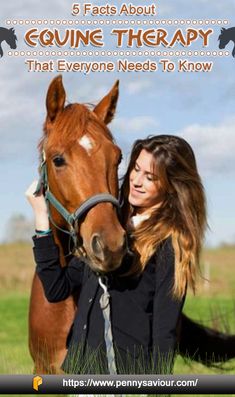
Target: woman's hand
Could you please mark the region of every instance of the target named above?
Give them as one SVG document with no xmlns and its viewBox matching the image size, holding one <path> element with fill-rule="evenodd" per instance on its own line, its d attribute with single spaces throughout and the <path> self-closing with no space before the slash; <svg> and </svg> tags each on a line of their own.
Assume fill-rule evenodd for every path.
<svg viewBox="0 0 235 397">
<path fill-rule="evenodd" d="M 36 179 L 28 188 L 25 193 L 26 197 L 33 209 L 35 218 L 35 229 L 40 230 L 48 230 L 49 228 L 49 223 L 47 207 L 45 199 L 41 191 L 37 196 L 33 195 L 36 190 L 38 182 Z"/>
</svg>

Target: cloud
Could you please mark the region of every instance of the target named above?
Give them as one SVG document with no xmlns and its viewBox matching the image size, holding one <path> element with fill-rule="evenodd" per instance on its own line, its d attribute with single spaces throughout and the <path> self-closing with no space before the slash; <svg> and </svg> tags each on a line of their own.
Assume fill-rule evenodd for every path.
<svg viewBox="0 0 235 397">
<path fill-rule="evenodd" d="M 122 118 L 120 117 L 114 120 L 112 124 L 114 130 L 122 132 L 130 133 L 143 132 L 146 136 L 146 131 L 149 129 L 153 129 L 157 127 L 158 123 L 155 118 L 148 116 L 136 116 L 138 117 L 128 118 Z"/>
<path fill-rule="evenodd" d="M 126 84 L 126 87 L 127 93 L 132 94 L 136 94 L 142 92 L 146 89 L 149 89 L 151 86 L 152 85 L 150 80 L 145 79 L 141 79 L 137 80 L 138 79 L 131 81 Z"/>
<path fill-rule="evenodd" d="M 216 124 L 195 124 L 189 125 L 178 131 L 176 135 L 183 137 L 192 147 L 195 153 L 200 173 L 205 177 L 218 176 L 218 175 L 227 176 L 235 174 L 235 165 L 234 161 L 235 145 L 235 117 L 230 117 Z M 158 125 L 157 121 L 151 117 L 143 116 L 139 116 L 131 119 L 121 118 L 113 121 L 113 126 L 119 141 L 120 145 L 124 150 L 124 155 L 129 153 L 131 145 L 133 142 L 133 134 L 135 139 L 147 137 L 148 133 L 152 133 Z M 125 137 L 118 136 L 118 132 L 125 132 Z"/>
<path fill-rule="evenodd" d="M 28 17 L 36 19 L 37 18 L 57 18 L 60 14 L 65 18 L 71 16 L 70 11 L 70 5 L 68 4 L 66 9 L 64 0 L 50 0 L 50 2 L 44 2 L 42 7 L 42 3 L 37 0 L 21 0 L 20 4 L 16 4 L 14 1 L 12 2 L 9 1 L 4 3 L 4 7 L 1 8 L 1 18 L 10 18 L 8 19 L 17 18 L 26 18 Z"/>
<path fill-rule="evenodd" d="M 159 18 L 167 16 L 167 17 L 172 15 L 172 14 L 175 10 L 175 5 L 164 4 L 162 3 L 163 4 L 158 4 L 158 14 Z"/>
<path fill-rule="evenodd" d="M 0 157 L 6 161 L 13 161 L 17 157 L 22 156 L 22 160 L 26 160 L 28 154 L 32 152 L 32 148 L 36 148 L 38 139 L 41 134 L 42 126 L 45 115 L 45 94 L 43 89 L 45 84 L 41 82 L 46 76 L 38 75 L 36 79 L 29 73 L 21 73 L 19 62 L 23 62 L 15 59 L 5 58 L 6 66 L 0 83 L 1 97 L 0 96 L 1 121 L 0 140 L 1 138 Z M 16 74 L 15 70 L 19 71 Z"/>
<path fill-rule="evenodd" d="M 25 154 L 24 160 L 28 161 L 32 152 L 36 150 L 37 143 L 42 133 L 42 127 L 46 114 L 45 99 L 49 83 L 55 76 L 55 74 L 45 73 L 28 73 L 25 68 L 24 60 L 15 58 L 6 57 L 1 61 L 4 62 L 0 83 L 0 89 L 1 93 L 0 100 L 0 108 L 1 122 L 0 137 L 1 141 L 0 152 L 0 159 L 6 161 L 12 161 L 23 153 Z M 111 88 L 114 81 L 104 83 L 97 81 L 99 76 L 95 75 L 90 79 L 81 81 L 76 74 L 70 73 L 63 75 L 63 81 L 67 96 L 67 102 L 94 103 L 98 103 L 101 98 L 108 93 Z"/>
<path fill-rule="evenodd" d="M 235 117 L 230 117 L 219 123 L 214 125 L 210 124 L 197 124 L 189 125 L 178 133 L 185 138 L 192 146 L 195 151 L 201 173 L 202 172 L 209 175 L 216 174 L 228 174 L 235 173 L 234 157 L 235 149 Z"/>
</svg>

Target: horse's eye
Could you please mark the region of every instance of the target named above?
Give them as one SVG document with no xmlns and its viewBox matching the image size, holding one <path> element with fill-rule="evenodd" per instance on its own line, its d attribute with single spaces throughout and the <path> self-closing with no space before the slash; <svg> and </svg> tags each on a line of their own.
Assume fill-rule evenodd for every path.
<svg viewBox="0 0 235 397">
<path fill-rule="evenodd" d="M 53 162 L 56 167 L 60 167 L 64 165 L 65 165 L 65 159 L 61 156 L 56 156 L 53 158 Z"/>
</svg>

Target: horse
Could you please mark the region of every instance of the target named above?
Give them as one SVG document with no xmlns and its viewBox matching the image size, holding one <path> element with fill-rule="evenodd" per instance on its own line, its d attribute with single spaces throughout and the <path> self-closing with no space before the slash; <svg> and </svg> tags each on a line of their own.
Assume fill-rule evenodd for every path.
<svg viewBox="0 0 235 397">
<path fill-rule="evenodd" d="M 118 98 L 118 80 L 108 94 L 92 109 L 85 105 L 76 103 L 65 106 L 66 95 L 61 75 L 53 79 L 48 89 L 46 100 L 47 115 L 44 125 L 44 133 L 39 144 L 41 176 L 40 180 L 45 196 L 49 201 L 50 226 L 60 252 L 60 259 L 62 266 L 66 266 L 72 253 L 79 256 L 83 255 L 93 269 L 100 272 L 108 272 L 116 269 L 120 266 L 126 247 L 126 239 L 125 232 L 119 222 L 117 210 L 118 183 L 117 170 L 121 157 L 121 152 L 106 125 L 113 119 Z M 60 373 L 60 367 L 66 354 L 66 341 L 75 315 L 77 297 L 73 296 L 59 303 L 49 303 L 45 297 L 41 282 L 35 273 L 33 280 L 30 299 L 29 320 L 29 349 L 35 364 L 34 372 L 51 374 Z M 65 216 L 65 212 L 75 214 L 75 216 Z"/>
<path fill-rule="evenodd" d="M 219 42 L 220 40 L 219 47 L 220 49 L 224 49 L 231 39 L 234 43 L 234 47 L 232 52 L 232 56 L 235 57 L 235 27 L 234 27 L 226 29 L 224 28 L 221 29 L 221 33 L 218 38 Z"/>
<path fill-rule="evenodd" d="M 11 49 L 16 49 L 17 47 L 16 43 L 17 41 L 17 36 L 16 36 L 14 28 L 6 29 L 8 28 L 0 27 L 0 57 L 4 56 L 3 55 L 3 52 L 1 44 L 4 40 L 8 44 Z"/>
<path fill-rule="evenodd" d="M 47 114 L 44 126 L 44 134 L 39 144 L 39 149 L 41 161 L 40 170 L 41 175 L 40 182 L 50 203 L 49 207 L 50 223 L 55 240 L 59 247 L 61 264 L 65 266 L 71 258 L 71 254 L 86 255 L 92 269 L 106 272 L 113 270 L 119 266 L 126 249 L 125 240 L 125 232 L 121 226 L 114 206 L 117 206 L 118 184 L 117 170 L 121 155 L 121 151 L 115 144 L 111 134 L 106 125 L 111 121 L 114 115 L 118 98 L 118 81 L 112 88 L 108 94 L 91 111 L 87 106 L 79 104 L 70 104 L 64 107 L 66 95 L 61 76 L 57 76 L 51 83 L 48 89 L 46 101 Z M 45 297 L 41 282 L 35 273 L 33 280 L 30 299 L 29 320 L 29 344 L 30 352 L 35 364 L 34 372 L 44 374 L 55 374 L 61 372 L 60 368 L 66 354 L 66 341 L 73 322 L 76 309 L 77 297 L 73 296 L 61 302 L 50 304 Z M 235 357 L 235 336 L 221 333 L 197 323 L 182 314 L 178 329 L 178 353 L 209 366 L 217 362 L 224 361 Z M 70 240 L 72 240 L 73 251 L 70 246 Z"/>
</svg>

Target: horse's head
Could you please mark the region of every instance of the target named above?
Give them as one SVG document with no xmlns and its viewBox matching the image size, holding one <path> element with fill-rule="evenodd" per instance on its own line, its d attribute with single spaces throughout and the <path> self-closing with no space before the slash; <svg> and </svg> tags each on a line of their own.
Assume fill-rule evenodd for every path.
<svg viewBox="0 0 235 397">
<path fill-rule="evenodd" d="M 12 49 L 16 49 L 17 47 L 16 43 L 17 41 L 17 35 L 16 37 L 14 28 L 9 28 L 11 29 L 7 29 L 8 34 L 6 35 L 5 36 L 5 40 L 10 47 Z"/>
<path fill-rule="evenodd" d="M 222 28 L 221 29 L 221 33 L 218 38 L 219 42 L 220 40 L 219 47 L 220 49 L 224 49 L 230 40 L 231 38 L 229 34 L 229 33 L 228 29 Z"/>
<path fill-rule="evenodd" d="M 100 101 L 93 111 L 81 104 L 71 104 L 64 106 L 66 96 L 61 76 L 57 76 L 51 83 L 48 90 L 46 102 L 47 110 L 47 116 L 44 128 L 44 136 L 41 145 L 45 152 L 50 190 L 61 204 L 72 214 L 87 199 L 98 194 L 107 193 L 117 197 L 118 193 L 118 182 L 117 171 L 121 156 L 121 151 L 114 142 L 111 134 L 106 125 L 113 119 L 118 97 L 118 81 L 113 87 L 109 93 Z M 116 209 L 111 202 L 103 202 L 95 205 L 84 214 L 81 219 L 76 220 L 74 227 L 79 238 L 81 239 L 91 265 L 94 270 L 106 272 L 114 270 L 120 265 L 125 248 L 125 233 L 118 220 Z M 54 221 L 61 227 L 68 229 L 68 225 L 61 215 L 52 207 L 51 212 Z"/>
</svg>

